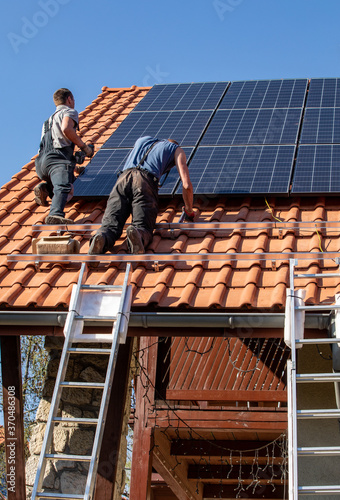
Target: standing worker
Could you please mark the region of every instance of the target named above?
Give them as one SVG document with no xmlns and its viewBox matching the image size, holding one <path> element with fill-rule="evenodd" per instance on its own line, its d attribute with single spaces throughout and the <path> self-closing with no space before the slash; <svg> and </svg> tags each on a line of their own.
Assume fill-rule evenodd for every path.
<svg viewBox="0 0 340 500">
<path fill-rule="evenodd" d="M 65 218 L 64 208 L 68 200 L 72 197 L 73 183 L 75 179 L 74 172 L 76 168 L 76 158 L 73 153 L 76 144 L 85 155 L 78 157 L 78 163 L 82 163 L 84 156 L 93 157 L 94 147 L 84 143 L 77 133 L 78 125 L 78 112 L 74 109 L 75 101 L 72 92 L 64 87 L 54 92 L 53 99 L 57 109 L 43 125 L 39 154 L 35 161 L 36 171 L 42 182 L 34 188 L 35 200 L 39 205 L 48 206 L 47 198 L 49 195 L 52 199 L 49 215 L 45 219 L 45 224 L 69 224 L 75 221 Z"/>
<path fill-rule="evenodd" d="M 132 223 L 126 230 L 128 246 L 131 253 L 137 254 L 144 253 L 147 246 L 151 241 L 158 211 L 158 186 L 159 180 L 163 174 L 168 172 L 176 165 L 182 182 L 184 206 L 183 213 L 185 220 L 190 221 L 194 220 L 193 205 L 193 188 L 190 179 L 184 151 L 173 139 L 160 140 L 147 136 L 137 140 L 110 194 L 102 222 L 101 227 L 90 241 L 89 254 L 102 254 L 108 251 L 112 252 L 114 244 L 121 235 L 127 218 L 132 214 Z"/>
</svg>

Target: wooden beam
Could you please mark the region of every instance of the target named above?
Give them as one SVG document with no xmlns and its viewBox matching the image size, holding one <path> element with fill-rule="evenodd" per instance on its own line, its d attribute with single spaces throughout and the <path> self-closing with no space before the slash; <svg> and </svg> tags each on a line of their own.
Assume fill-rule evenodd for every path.
<svg viewBox="0 0 340 500">
<path fill-rule="evenodd" d="M 230 458 L 231 453 L 236 452 L 242 452 L 242 460 L 247 461 L 252 461 L 255 456 L 255 451 L 258 458 L 267 460 L 268 450 L 267 446 L 270 446 L 271 456 L 273 449 L 273 443 L 268 441 L 264 441 L 244 440 L 240 441 L 232 440 L 213 440 L 197 439 L 193 440 L 189 439 L 176 439 L 171 441 L 171 455 L 175 455 L 179 457 L 189 458 L 206 457 L 225 457 Z M 280 454 L 280 447 L 275 445 L 274 451 L 278 455 L 277 459 L 279 463 L 283 460 Z M 232 455 L 234 461 L 238 464 L 239 457 Z"/>
<path fill-rule="evenodd" d="M 170 455 L 170 442 L 164 433 L 156 430 L 154 436 L 153 466 L 166 482 L 176 496 L 178 500 L 202 500 L 203 496 L 202 497 L 203 488 L 202 484 L 190 483 L 187 476 L 187 466 L 184 462 L 178 461 L 175 457 Z"/>
<path fill-rule="evenodd" d="M 230 431 L 236 430 L 259 431 L 274 431 L 280 433 L 285 431 L 287 427 L 287 414 L 285 410 L 279 409 L 269 411 L 265 408 L 260 408 L 256 407 L 243 411 L 238 409 L 232 410 L 228 409 L 224 410 L 201 410 L 179 409 L 172 410 L 157 408 L 156 414 L 150 415 L 148 425 L 165 429 L 169 427 L 180 428 L 190 428 L 198 430 L 204 429 Z"/>
<path fill-rule="evenodd" d="M 95 490 L 94 500 L 112 500 L 114 495 L 115 485 L 122 431 L 126 401 L 128 390 L 133 340 L 128 338 L 125 344 L 121 344 L 119 348 L 108 409 L 98 467 Z"/>
<path fill-rule="evenodd" d="M 45 336 L 63 336 L 63 329 L 62 327 L 47 325 L 43 326 L 35 325 L 2 325 L 0 329 L 0 339 L 4 336 L 34 336 L 38 335 Z"/>
<path fill-rule="evenodd" d="M 17 334 L 17 336 L 5 336 L 1 337 L 1 352 L 3 395 L 4 426 L 5 432 L 6 468 L 6 481 L 8 493 L 8 500 L 26 499 L 25 472 L 24 441 L 24 431 L 23 408 L 21 365 L 20 338 Z"/>
<path fill-rule="evenodd" d="M 158 346 L 158 337 L 144 337 L 140 339 L 139 347 L 138 362 L 139 377 L 137 377 L 136 392 L 136 402 L 133 443 L 130 494 L 130 499 L 149 500 L 151 487 L 152 458 L 153 432 L 153 428 L 148 425 L 149 416 L 152 412 L 155 399 L 155 394 L 154 390 L 156 377 L 157 354 Z"/>
<path fill-rule="evenodd" d="M 128 336 L 133 336 L 140 337 L 148 335 L 148 336 L 163 337 L 218 337 L 223 338 L 227 337 L 231 338 L 235 337 L 240 338 L 237 328 L 233 329 L 229 328 L 215 327 L 207 329 L 206 328 L 186 327 L 150 327 L 146 328 L 134 327 L 129 327 L 128 332 Z M 245 335 L 248 338 L 283 338 L 283 328 L 265 329 L 254 328 L 252 332 Z"/>
<path fill-rule="evenodd" d="M 287 402 L 287 391 L 265 390 L 250 391 L 244 390 L 186 390 L 178 389 L 174 390 L 168 389 L 166 392 L 166 400 L 187 401 L 206 401 L 223 402 L 230 401 L 228 402 L 241 401 L 264 402 Z"/>
</svg>

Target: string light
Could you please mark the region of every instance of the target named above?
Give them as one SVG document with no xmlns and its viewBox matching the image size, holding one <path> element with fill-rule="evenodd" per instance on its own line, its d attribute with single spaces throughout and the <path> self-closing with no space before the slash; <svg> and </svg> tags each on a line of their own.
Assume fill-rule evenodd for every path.
<svg viewBox="0 0 340 500">
<path fill-rule="evenodd" d="M 286 484 L 288 463 L 287 438 L 285 432 L 271 442 L 263 446 L 247 450 L 230 449 L 220 444 L 211 431 L 211 438 L 204 437 L 196 430 L 191 427 L 179 414 L 175 406 L 170 406 L 169 402 L 162 397 L 152 381 L 144 364 L 145 354 L 149 348 L 166 340 L 162 338 L 142 349 L 135 351 L 134 355 L 139 371 L 138 377 L 143 389 L 143 394 L 150 406 L 150 412 L 155 415 L 155 423 L 157 419 L 157 405 L 152 403 L 147 391 L 153 389 L 158 406 L 159 404 L 166 409 L 167 426 L 159 430 L 171 443 L 173 439 L 169 432 L 175 433 L 176 438 L 180 440 L 180 424 L 187 429 L 190 439 L 198 439 L 210 444 L 219 449 L 221 465 L 220 471 L 220 487 L 219 498 L 222 498 L 223 488 L 223 477 L 224 473 L 223 464 L 228 464 L 228 460 L 222 457 L 229 456 L 229 466 L 225 479 L 230 479 L 232 472 L 235 468 L 234 464 L 238 463 L 238 470 L 237 485 L 234 491 L 237 499 L 246 494 L 246 490 L 251 489 L 253 494 L 260 488 L 267 487 L 263 484 L 264 474 L 267 478 L 266 484 L 271 486 L 275 490 L 275 479 L 280 478 L 281 483 Z M 200 493 L 199 487 L 201 478 L 200 471 L 202 466 L 208 469 L 212 467 L 210 454 L 207 458 L 202 453 L 198 461 L 193 463 L 197 466 L 196 495 Z M 251 483 L 245 487 L 245 479 L 243 473 L 243 457 L 245 453 L 254 453 L 250 475 Z M 190 348 L 186 339 L 184 342 L 189 351 L 202 356 L 211 352 L 214 343 L 205 351 L 199 351 Z M 266 449 L 266 464 L 262 469 L 259 464 L 259 452 Z M 276 457 L 282 457 L 279 473 L 275 475 L 275 463 Z M 257 359 L 256 367 L 261 356 L 262 346 L 260 342 L 257 346 Z M 182 463 L 175 454 L 175 464 L 171 469 L 172 473 Z M 285 349 L 273 339 L 273 344 L 284 353 Z M 173 417 L 176 418 L 177 426 L 173 426 Z M 171 353 L 169 351 L 164 355 L 169 358 Z M 254 370 L 239 370 L 247 373 Z M 229 355 L 231 354 L 230 346 L 228 342 Z M 172 341 L 169 349 L 174 345 Z M 278 450 L 277 455 L 274 453 Z"/>
</svg>

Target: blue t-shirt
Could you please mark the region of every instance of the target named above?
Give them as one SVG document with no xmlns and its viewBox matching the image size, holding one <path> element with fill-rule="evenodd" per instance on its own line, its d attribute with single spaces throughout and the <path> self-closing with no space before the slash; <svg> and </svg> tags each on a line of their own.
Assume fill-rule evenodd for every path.
<svg viewBox="0 0 340 500">
<path fill-rule="evenodd" d="M 158 179 L 160 179 L 162 175 L 170 170 L 175 164 L 174 156 L 176 150 L 179 146 L 167 140 L 159 140 L 152 149 L 141 166 L 141 168 L 145 169 L 153 174 Z M 158 139 L 147 136 L 138 139 L 135 144 L 133 149 L 129 155 L 124 166 L 123 171 L 137 166 L 141 161 L 148 150 Z"/>
</svg>

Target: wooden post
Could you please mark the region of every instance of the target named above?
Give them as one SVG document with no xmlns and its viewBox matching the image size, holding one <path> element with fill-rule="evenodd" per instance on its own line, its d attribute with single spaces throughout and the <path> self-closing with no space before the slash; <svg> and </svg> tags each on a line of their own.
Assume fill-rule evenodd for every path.
<svg viewBox="0 0 340 500">
<path fill-rule="evenodd" d="M 132 350 L 133 342 L 133 338 L 127 338 L 126 343 L 119 346 L 114 378 L 110 398 L 104 432 L 98 467 L 95 491 L 94 500 L 112 500 L 114 495 L 115 483 L 122 430 L 125 406 L 128 389 Z"/>
<path fill-rule="evenodd" d="M 6 461 L 6 481 L 8 492 L 8 500 L 26 499 L 25 476 L 24 439 L 23 405 L 22 388 L 21 367 L 20 340 L 20 336 L 1 336 L 1 350 L 3 397 L 4 421 L 5 439 Z"/>
<path fill-rule="evenodd" d="M 134 428 L 132 464 L 130 494 L 130 499 L 149 500 L 150 496 L 152 464 L 152 427 L 148 427 L 148 417 L 155 400 L 155 396 L 154 389 L 156 376 L 158 343 L 157 345 L 158 337 L 142 337 L 140 340 L 140 347 L 139 362 L 142 368 L 139 367 L 139 377 L 137 378 L 136 397 L 136 406 Z"/>
</svg>

